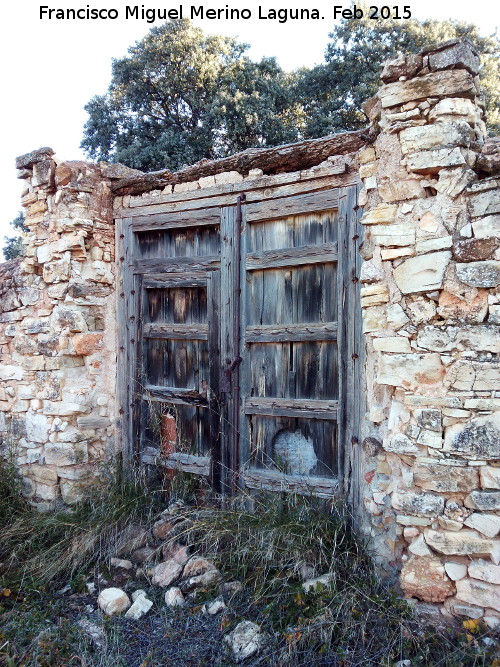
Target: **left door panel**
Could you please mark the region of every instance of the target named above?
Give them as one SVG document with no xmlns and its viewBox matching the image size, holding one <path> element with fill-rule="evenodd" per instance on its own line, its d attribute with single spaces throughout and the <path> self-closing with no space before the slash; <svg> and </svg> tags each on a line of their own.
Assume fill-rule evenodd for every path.
<svg viewBox="0 0 500 667">
<path fill-rule="evenodd" d="M 134 229 L 135 258 L 133 266 L 138 292 L 136 301 L 137 317 L 137 353 L 133 416 L 134 439 L 139 453 L 146 462 L 155 450 L 163 455 L 164 462 L 172 467 L 211 474 L 213 455 L 217 456 L 219 430 L 216 404 L 218 392 L 218 311 L 220 242 L 218 226 L 176 227 L 150 230 Z"/>
</svg>

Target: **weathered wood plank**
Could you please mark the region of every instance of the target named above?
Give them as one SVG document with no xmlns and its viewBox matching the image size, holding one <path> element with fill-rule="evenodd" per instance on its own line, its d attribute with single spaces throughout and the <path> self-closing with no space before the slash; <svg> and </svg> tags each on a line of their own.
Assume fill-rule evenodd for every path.
<svg viewBox="0 0 500 667">
<path fill-rule="evenodd" d="M 186 257 L 164 258 L 142 259 L 136 260 L 131 264 L 134 274 L 142 274 L 157 273 L 163 271 L 170 273 L 185 273 L 190 270 L 196 272 L 202 270 L 210 270 L 217 269 L 220 265 L 220 256 L 200 256 L 198 257 Z"/>
<path fill-rule="evenodd" d="M 206 392 L 200 392 L 195 389 L 172 387 L 168 387 L 146 384 L 144 388 L 143 400 L 147 400 L 188 405 L 195 405 L 206 408 L 208 404 Z"/>
<path fill-rule="evenodd" d="M 288 325 L 258 325 L 246 327 L 245 334 L 245 343 L 266 343 L 296 341 L 317 341 L 336 340 L 337 336 L 337 323 L 333 322 L 319 323 Z"/>
<path fill-rule="evenodd" d="M 127 268 L 125 261 L 125 239 L 127 224 L 125 220 L 120 218 L 115 220 L 115 250 L 118 265 L 116 291 L 117 299 L 117 367 L 116 401 L 117 427 L 117 444 L 119 451 L 123 452 L 124 459 L 129 465 L 132 460 L 132 452 L 129 429 L 130 425 L 130 412 L 128 407 L 130 402 L 128 373 L 130 372 L 130 359 L 129 355 L 127 321 L 128 303 L 125 297 L 124 285 Z"/>
<path fill-rule="evenodd" d="M 338 406 L 338 401 L 306 399 L 274 398 L 270 397 L 247 397 L 245 401 L 245 413 L 250 414 L 276 416 L 305 417 L 313 419 L 328 419 L 335 420 L 337 416 Z"/>
<path fill-rule="evenodd" d="M 180 324 L 146 323 L 143 328 L 143 334 L 145 338 L 165 338 L 197 340 L 208 340 L 208 324 Z"/>
<path fill-rule="evenodd" d="M 221 434 L 221 447 L 222 453 L 221 470 L 222 490 L 230 493 L 233 487 L 234 478 L 233 473 L 236 469 L 237 463 L 234 459 L 238 425 L 234 421 L 235 414 L 234 407 L 234 396 L 235 390 L 234 373 L 235 365 L 239 356 L 239 350 L 236 346 L 236 328 L 240 315 L 237 309 L 237 301 L 235 293 L 235 288 L 237 281 L 236 275 L 240 270 L 240 266 L 237 261 L 238 251 L 238 235 L 236 229 L 236 207 L 222 208 L 221 221 L 221 239 L 222 243 L 220 280 L 221 284 L 220 319 L 220 379 L 219 386 L 221 394 L 221 422 L 223 426 Z"/>
<path fill-rule="evenodd" d="M 263 220 L 267 220 L 316 211 L 323 211 L 337 208 L 338 202 L 338 198 L 336 190 L 327 190 L 323 191 L 304 194 L 292 197 L 270 199 L 272 200 L 246 205 L 247 223 Z"/>
<path fill-rule="evenodd" d="M 371 140 L 367 135 L 368 129 L 352 131 L 270 148 L 252 148 L 225 158 L 213 161 L 205 160 L 181 170 L 174 174 L 166 170 L 121 179 L 112 185 L 113 193 L 122 195 L 137 194 L 155 189 L 162 189 L 169 184 L 194 181 L 202 177 L 235 170 L 246 174 L 252 169 L 259 168 L 268 174 L 275 170 L 286 172 L 306 169 L 318 165 L 332 155 L 344 155 L 357 151 Z"/>
<path fill-rule="evenodd" d="M 118 347 L 117 382 L 117 411 L 120 416 L 122 448 L 124 459 L 129 467 L 133 463 L 137 453 L 137 441 L 135 433 L 138 406 L 137 395 L 138 366 L 137 351 L 139 310 L 138 301 L 138 279 L 127 269 L 133 259 L 135 251 L 135 239 L 131 227 L 131 219 L 120 219 L 116 226 L 117 258 L 119 266 L 117 293 L 118 304 L 117 311 L 117 329 L 119 333 Z"/>
<path fill-rule="evenodd" d="M 206 274 L 200 272 L 197 276 L 190 274 L 192 273 L 175 275 L 164 274 L 156 275 L 146 275 L 143 281 L 143 288 L 148 289 L 175 288 L 179 287 L 184 288 L 204 287 L 207 283 L 207 278 Z"/>
<path fill-rule="evenodd" d="M 338 260 L 337 249 L 337 244 L 333 243 L 325 243 L 323 244 L 270 250 L 247 254 L 246 261 L 246 270 L 257 270 L 318 263 L 334 262 Z"/>
<path fill-rule="evenodd" d="M 245 181 L 175 194 L 160 195 L 149 199 L 139 197 L 131 199 L 129 207 L 119 210 L 117 215 L 126 215 L 130 217 L 149 215 L 160 213 L 174 213 L 191 210 L 234 205 L 235 196 L 244 191 L 246 195 L 246 203 L 254 203 L 275 198 L 292 196 L 309 192 L 316 192 L 341 186 L 354 179 L 353 175 L 331 175 L 331 169 L 323 168 L 313 175 L 308 171 L 306 177 L 301 177 L 301 172 L 293 174 L 281 174 L 252 181 Z M 322 172 L 324 177 L 319 177 Z"/>
<path fill-rule="evenodd" d="M 342 245 L 339 240 L 339 254 L 342 258 L 339 275 L 342 277 L 339 295 L 339 315 L 342 319 L 342 330 L 339 342 L 341 346 L 340 358 L 341 362 L 340 374 L 341 386 L 340 395 L 342 412 L 339 416 L 339 476 L 342 480 L 344 494 L 354 509 L 359 508 L 361 489 L 361 478 L 359 432 L 361 416 L 364 410 L 361 377 L 362 362 L 364 347 L 359 291 L 360 287 L 359 278 L 361 259 L 359 252 L 363 230 L 359 221 L 363 210 L 357 206 L 358 187 L 351 187 L 341 190 L 339 211 L 342 222 Z"/>
<path fill-rule="evenodd" d="M 211 457 L 197 456 L 180 452 L 171 453 L 168 457 L 155 448 L 149 447 L 142 452 L 141 460 L 143 464 L 156 465 L 171 470 L 176 470 L 209 477 L 211 473 Z"/>
<path fill-rule="evenodd" d="M 243 204 L 241 209 L 240 244 L 240 272 L 239 279 L 241 292 L 240 297 L 240 341 L 239 355 L 242 360 L 239 369 L 239 410 L 240 414 L 239 427 L 239 458 L 238 465 L 240 469 L 250 460 L 251 447 L 250 419 L 244 414 L 243 407 L 247 396 L 251 393 L 251 371 L 248 350 L 245 345 L 245 338 L 244 334 L 248 319 L 248 290 L 247 273 L 244 259 L 249 247 L 249 230 L 246 221 L 246 208 Z"/>
<path fill-rule="evenodd" d="M 221 291 L 219 271 L 214 271 L 209 274 L 207 281 L 207 318 L 209 330 L 208 347 L 209 372 L 207 392 L 208 402 L 208 436 L 205 453 L 210 453 L 213 460 L 211 481 L 215 489 L 221 490 L 221 448 L 220 444 L 221 434 L 220 394 L 219 389 L 220 357 L 220 333 L 219 329 L 220 315 L 220 301 Z"/>
<path fill-rule="evenodd" d="M 293 492 L 303 495 L 325 498 L 330 498 L 338 494 L 340 486 L 338 480 L 320 477 L 288 475 L 278 471 L 248 469 L 243 471 L 241 477 L 244 484 L 248 488 L 280 492 Z"/>
<path fill-rule="evenodd" d="M 132 227 L 135 232 L 144 231 L 149 231 L 163 229 L 169 229 L 218 225 L 220 220 L 220 207 L 208 208 L 204 208 L 200 210 L 172 212 L 160 212 L 161 206 L 158 213 L 138 216 L 133 218 Z"/>
</svg>

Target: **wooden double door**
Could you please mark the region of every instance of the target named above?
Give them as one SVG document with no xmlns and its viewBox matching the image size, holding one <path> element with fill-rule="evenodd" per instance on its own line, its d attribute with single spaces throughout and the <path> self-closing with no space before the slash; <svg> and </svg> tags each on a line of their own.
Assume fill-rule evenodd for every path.
<svg viewBox="0 0 500 667">
<path fill-rule="evenodd" d="M 242 486 L 255 488 L 309 490 L 321 496 L 331 496 L 345 475 L 345 451 L 356 436 L 358 405 L 356 398 L 358 305 L 356 296 L 359 231 L 356 210 L 357 186 L 331 187 L 305 192 L 294 193 L 294 188 L 216 194 L 180 202 L 144 203 L 139 199 L 116 224 L 122 252 L 121 314 L 119 324 L 121 339 L 121 384 L 124 388 L 123 433 L 129 453 L 143 461 L 207 475 L 219 490 L 233 491 Z"/>
</svg>

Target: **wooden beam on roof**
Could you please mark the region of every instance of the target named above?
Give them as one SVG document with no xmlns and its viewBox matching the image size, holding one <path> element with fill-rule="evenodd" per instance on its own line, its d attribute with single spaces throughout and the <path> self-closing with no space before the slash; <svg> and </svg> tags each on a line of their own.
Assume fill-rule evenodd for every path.
<svg viewBox="0 0 500 667">
<path fill-rule="evenodd" d="M 214 160 L 203 160 L 174 173 L 168 170 L 164 170 L 132 176 L 119 180 L 112 184 L 112 190 L 115 195 L 135 195 L 155 189 L 162 189 L 168 185 L 194 181 L 200 178 L 230 171 L 236 171 L 245 175 L 252 169 L 260 169 L 268 174 L 306 169 L 318 165 L 332 155 L 343 155 L 357 151 L 371 141 L 367 128 L 294 143 L 268 148 L 252 148 L 225 158 Z"/>
</svg>

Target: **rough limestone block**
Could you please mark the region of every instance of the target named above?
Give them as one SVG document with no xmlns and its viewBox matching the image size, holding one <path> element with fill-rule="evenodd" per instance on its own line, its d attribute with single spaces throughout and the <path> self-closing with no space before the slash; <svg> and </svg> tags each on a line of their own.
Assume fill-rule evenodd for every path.
<svg viewBox="0 0 500 667">
<path fill-rule="evenodd" d="M 379 369 L 376 381 L 378 384 L 403 387 L 407 389 L 415 389 L 420 386 L 438 383 L 444 378 L 446 370 L 441 361 L 440 355 L 436 353 L 428 354 L 398 354 L 392 355 L 382 354 Z"/>
<path fill-rule="evenodd" d="M 267 641 L 267 636 L 262 631 L 259 625 L 249 621 L 241 621 L 234 630 L 224 637 L 224 641 L 231 650 L 235 661 L 239 663 L 258 653 L 260 649 L 264 647 Z"/>
<path fill-rule="evenodd" d="M 183 568 L 181 564 L 172 559 L 161 563 L 159 563 L 154 569 L 153 578 L 152 580 L 153 584 L 163 587 L 167 587 L 179 577 Z"/>
<path fill-rule="evenodd" d="M 410 344 L 407 338 L 400 336 L 393 336 L 395 337 L 375 338 L 373 341 L 374 350 L 384 352 L 404 353 L 411 352 Z"/>
<path fill-rule="evenodd" d="M 408 169 L 416 173 L 425 174 L 435 173 L 443 168 L 463 165 L 467 164 L 465 158 L 460 149 L 459 147 L 454 148 L 446 148 L 434 150 L 418 152 L 413 154 L 408 158 L 407 163 Z"/>
<path fill-rule="evenodd" d="M 383 82 L 387 83 L 399 80 L 402 76 L 410 78 L 415 76 L 418 71 L 422 68 L 422 54 L 404 54 L 399 53 L 395 57 L 385 61 L 380 77 Z"/>
<path fill-rule="evenodd" d="M 24 372 L 22 368 L 17 366 L 5 364 L 0 364 L 0 381 L 17 380 L 22 380 L 24 376 Z"/>
<path fill-rule="evenodd" d="M 417 339 L 417 343 L 419 347 L 433 351 L 440 352 L 460 352 L 465 350 L 469 350 L 477 352 L 482 351 L 489 351 L 497 354 L 500 353 L 500 341 L 495 327 L 487 325 L 461 327 L 449 326 L 442 327 L 428 326 L 418 333 Z"/>
<path fill-rule="evenodd" d="M 403 515 L 396 515 L 396 523 L 406 526 L 428 526 L 432 524 L 431 519 L 413 516 Z"/>
<path fill-rule="evenodd" d="M 110 269 L 111 266 L 109 262 L 97 260 L 83 263 L 81 269 L 81 277 L 83 280 L 87 280 L 91 282 L 101 283 L 111 285 L 114 283 L 114 276 Z"/>
<path fill-rule="evenodd" d="M 376 332 L 385 329 L 387 322 L 387 314 L 384 306 L 371 306 L 373 307 L 364 308 L 362 313 L 363 321 L 363 329 L 364 333 Z"/>
<path fill-rule="evenodd" d="M 166 591 L 164 601 L 165 599 L 165 604 L 169 607 L 180 607 L 185 606 L 186 602 L 183 594 L 179 587 L 172 587 Z"/>
<path fill-rule="evenodd" d="M 500 491 L 494 490 L 477 490 L 470 493 L 466 498 L 464 502 L 466 507 L 483 511 L 493 511 L 500 510 Z"/>
<path fill-rule="evenodd" d="M 459 120 L 455 121 L 446 121 L 429 125 L 412 127 L 404 129 L 400 134 L 401 147 L 403 154 L 416 153 L 443 146 L 449 146 L 454 148 L 460 146 L 467 147 L 474 138 L 474 133 L 469 124 L 464 121 Z M 456 157 L 451 149 L 450 154 Z M 460 153 L 459 148 L 455 149 Z M 464 164 L 464 162 L 459 162 L 459 164 Z"/>
<path fill-rule="evenodd" d="M 410 455 L 414 456 L 422 453 L 422 448 L 420 447 L 403 434 L 397 434 L 397 435 L 388 440 L 384 441 L 383 447 L 386 451 L 394 453 Z"/>
<path fill-rule="evenodd" d="M 46 443 L 48 439 L 49 424 L 47 419 L 44 415 L 27 413 L 26 418 L 26 438 L 29 442 L 40 443 Z"/>
<path fill-rule="evenodd" d="M 401 306 L 398 304 L 393 304 L 387 307 L 387 321 L 390 326 L 395 329 L 399 329 L 405 325 L 409 320 Z"/>
<path fill-rule="evenodd" d="M 422 462 L 417 461 L 413 469 L 414 479 L 414 484 L 424 490 L 442 492 L 468 492 L 476 488 L 479 484 L 479 476 L 477 471 L 473 468 L 444 465 L 440 465 L 438 462 L 434 463 Z"/>
<path fill-rule="evenodd" d="M 71 444 L 69 443 L 51 443 L 46 445 L 44 449 L 44 456 L 46 464 L 51 465 L 68 466 L 85 463 L 88 461 L 88 453 L 87 444 L 83 442 Z"/>
<path fill-rule="evenodd" d="M 454 615 L 459 616 L 464 616 L 470 619 L 474 619 L 476 620 L 482 618 L 484 614 L 484 609 L 481 607 L 473 606 L 462 604 L 456 604 L 456 603 L 451 606 L 451 610 Z"/>
<path fill-rule="evenodd" d="M 453 581 L 457 581 L 462 579 L 467 576 L 467 565 L 464 563 L 460 563 L 449 561 L 444 564 L 445 570 L 449 578 Z"/>
<path fill-rule="evenodd" d="M 52 148 L 48 147 L 44 147 L 39 149 L 35 150 L 23 155 L 16 157 L 15 163 L 16 169 L 27 169 L 32 168 L 34 164 L 41 161 L 49 159 L 53 156 L 55 152 Z"/>
<path fill-rule="evenodd" d="M 382 281 L 384 276 L 382 271 L 371 261 L 364 261 L 361 267 L 360 278 L 360 283 L 372 283 Z"/>
<path fill-rule="evenodd" d="M 393 178 L 381 181 L 378 188 L 378 193 L 384 202 L 396 202 L 409 200 L 413 199 L 424 198 L 426 193 L 421 181 L 422 176 L 409 177 L 405 171 L 401 174 L 398 174 Z"/>
<path fill-rule="evenodd" d="M 415 415 L 419 426 L 424 429 L 437 432 L 441 435 L 442 427 L 442 423 L 441 410 L 437 409 L 424 409 L 415 411 Z"/>
<path fill-rule="evenodd" d="M 465 525 L 481 533 L 487 537 L 492 538 L 496 537 L 500 532 L 500 516 L 492 514 L 480 513 L 475 512 L 468 517 L 465 521 Z"/>
<path fill-rule="evenodd" d="M 491 238 L 480 239 L 473 238 L 455 242 L 453 249 L 453 256 L 456 262 L 473 262 L 493 259 L 493 254 L 499 246 L 499 240 Z"/>
<path fill-rule="evenodd" d="M 500 489 L 500 467 L 481 466 L 480 471 L 481 487 L 484 489 Z"/>
<path fill-rule="evenodd" d="M 383 246 L 408 246 L 415 243 L 415 228 L 414 228 L 406 223 L 401 224 L 383 225 L 373 225 L 370 229 L 370 233 L 377 244 Z"/>
<path fill-rule="evenodd" d="M 500 366 L 498 359 L 494 358 L 489 361 L 481 362 L 475 362 L 459 360 L 449 366 L 446 376 L 446 382 L 449 382 L 452 389 L 467 391 L 496 391 L 500 385 Z"/>
<path fill-rule="evenodd" d="M 415 255 L 415 248 L 412 244 L 412 246 L 402 246 L 398 248 L 383 248 L 381 251 L 381 259 L 384 261 L 391 261 L 395 259 L 402 258 L 410 257 Z"/>
<path fill-rule="evenodd" d="M 68 416 L 89 413 L 91 410 L 90 406 L 85 404 L 81 404 L 58 401 L 50 401 L 44 400 L 43 409 L 43 414 L 62 416 Z"/>
<path fill-rule="evenodd" d="M 114 587 L 105 589 L 101 592 L 98 598 L 98 604 L 102 611 L 108 615 L 113 615 L 122 613 L 128 609 L 131 605 L 131 601 L 126 593 L 120 589 Z"/>
<path fill-rule="evenodd" d="M 482 460 L 492 460 L 500 458 L 500 411 L 493 414 L 477 418 L 465 423 L 455 424 L 447 428 L 445 434 L 444 451 L 460 456 Z"/>
<path fill-rule="evenodd" d="M 487 216 L 500 213 L 500 188 L 497 188 L 476 194 L 472 194 L 469 198 L 469 205 L 472 217 L 478 217 Z"/>
<path fill-rule="evenodd" d="M 391 224 L 394 222 L 397 210 L 397 206 L 393 204 L 386 204 L 382 203 L 377 206 L 363 215 L 360 221 L 363 225 L 386 225 Z"/>
<path fill-rule="evenodd" d="M 500 585 L 500 566 L 485 560 L 481 559 L 470 562 L 468 572 L 470 577 L 494 584 Z"/>
<path fill-rule="evenodd" d="M 57 332 L 64 330 L 68 330 L 71 332 L 82 332 L 87 330 L 88 328 L 86 321 L 81 311 L 77 307 L 61 306 L 54 307 L 50 320 L 52 329 Z"/>
<path fill-rule="evenodd" d="M 446 236 L 438 238 L 430 239 L 425 239 L 417 241 L 416 246 L 416 254 L 423 254 L 451 248 L 453 244 L 453 240 L 451 236 Z"/>
<path fill-rule="evenodd" d="M 383 304 L 389 302 L 389 293 L 387 285 L 384 283 L 376 283 L 362 288 L 360 292 L 361 304 L 362 308 Z"/>
<path fill-rule="evenodd" d="M 464 579 L 456 583 L 456 598 L 469 603 L 500 611 L 500 588 L 493 584 L 473 579 Z"/>
<path fill-rule="evenodd" d="M 489 261 L 466 263 L 456 263 L 457 276 L 460 281 L 470 286 L 482 288 L 491 288 L 500 285 L 500 261 L 489 260 Z"/>
<path fill-rule="evenodd" d="M 444 510 L 444 498 L 433 493 L 408 491 L 398 490 L 392 494 L 392 505 L 394 509 L 401 511 L 408 515 L 416 515 L 422 517 L 436 517 L 442 514 Z"/>
<path fill-rule="evenodd" d="M 427 545 L 426 546 L 425 540 L 423 534 L 419 534 L 417 538 L 412 541 L 408 549 L 411 553 L 417 556 L 429 556 L 433 554 Z"/>
<path fill-rule="evenodd" d="M 492 238 L 500 238 L 500 215 L 491 215 L 476 220 L 471 224 L 475 239 Z"/>
<path fill-rule="evenodd" d="M 462 41 L 442 50 L 429 54 L 429 66 L 431 70 L 444 70 L 452 67 L 459 68 L 463 68 L 473 74 L 478 74 L 480 67 L 480 57 L 468 43 Z"/>
<path fill-rule="evenodd" d="M 144 594 L 137 597 L 131 606 L 125 614 L 125 618 L 132 618 L 133 620 L 137 620 L 146 614 L 150 610 L 153 605 L 153 602 L 145 597 Z"/>
<path fill-rule="evenodd" d="M 64 503 L 70 505 L 74 504 L 78 502 L 82 501 L 85 496 L 85 489 L 81 481 L 75 481 L 64 479 L 60 479 L 60 486 L 61 496 Z"/>
<path fill-rule="evenodd" d="M 76 354 L 84 356 L 90 355 L 102 350 L 103 342 L 103 333 L 79 333 L 72 337 L 73 344 Z"/>
<path fill-rule="evenodd" d="M 394 278 L 399 288 L 403 294 L 407 294 L 432 291 L 441 288 L 443 281 L 445 271 L 451 258 L 451 252 L 444 251 L 411 258 L 405 261 L 394 270 Z"/>
<path fill-rule="evenodd" d="M 477 179 L 477 175 L 472 170 L 461 167 L 444 168 L 440 170 L 438 180 L 434 186 L 437 191 L 454 199 L 460 195 L 471 182 Z"/>
<path fill-rule="evenodd" d="M 243 176 L 239 172 L 235 171 L 226 172 L 220 173 L 215 175 L 215 184 L 226 184 L 237 183 L 243 181 Z"/>
<path fill-rule="evenodd" d="M 471 100 L 462 98 L 446 98 L 439 101 L 432 109 L 429 114 L 429 120 L 450 120 L 458 117 L 472 124 L 475 123 L 477 114 L 477 108 Z"/>
<path fill-rule="evenodd" d="M 415 100 L 422 100 L 428 97 L 450 97 L 454 96 L 473 97 L 477 92 L 473 77 L 470 73 L 461 69 L 432 73 L 407 81 L 392 83 L 381 87 L 378 92 L 383 108 L 399 105 Z"/>
<path fill-rule="evenodd" d="M 491 556 L 493 562 L 497 564 L 500 560 L 500 540 L 490 539 L 483 538 L 480 534 L 473 530 L 447 531 L 437 531 L 430 529 L 425 529 L 424 533 L 427 544 L 440 553 L 450 555 L 476 555 Z"/>
<path fill-rule="evenodd" d="M 415 597 L 426 602 L 442 602 L 454 593 L 454 586 L 446 574 L 444 566 L 439 558 L 431 555 L 424 556 L 412 556 L 403 566 L 400 577 L 400 585 L 407 597 Z"/>
</svg>

